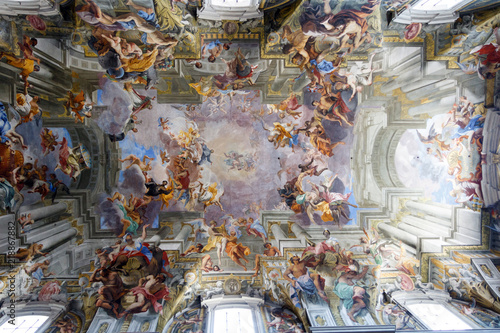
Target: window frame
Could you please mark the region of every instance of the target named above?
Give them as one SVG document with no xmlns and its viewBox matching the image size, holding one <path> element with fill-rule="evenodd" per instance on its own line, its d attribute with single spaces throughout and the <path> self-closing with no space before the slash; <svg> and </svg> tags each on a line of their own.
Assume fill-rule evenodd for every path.
<svg viewBox="0 0 500 333">
<path fill-rule="evenodd" d="M 466 323 L 471 328 L 463 330 L 465 331 L 477 329 L 481 329 L 481 327 L 467 317 L 460 314 L 450 303 L 451 297 L 447 292 L 440 290 L 426 290 L 425 292 L 418 290 L 412 291 L 397 291 L 392 293 L 391 297 L 394 303 L 398 305 L 413 317 L 416 321 L 429 330 L 432 330 L 423 318 L 409 308 L 410 305 L 421 304 L 423 305 L 428 304 L 437 304 L 443 307 Z M 434 330 L 438 332 L 442 330 Z"/>
<path fill-rule="evenodd" d="M 206 333 L 218 333 L 214 326 L 215 324 L 214 320 L 216 311 L 231 308 L 235 308 L 250 309 L 252 312 L 252 316 L 254 324 L 255 333 L 266 333 L 263 317 L 260 314 L 261 307 L 264 303 L 264 300 L 260 298 L 255 298 L 244 295 L 217 295 L 209 299 L 202 301 L 202 305 L 208 309 L 206 319 L 207 317 Z"/>
<path fill-rule="evenodd" d="M 37 329 L 35 333 L 41 333 L 48 329 L 55 321 L 62 314 L 66 312 L 66 308 L 64 304 L 58 304 L 47 302 L 41 302 L 31 302 L 27 304 L 16 302 L 15 313 L 15 321 L 24 316 L 33 315 L 48 316 L 47 320 Z M 0 319 L 0 327 L 11 319 L 9 315 L 10 311 L 8 306 L 12 303 L 6 301 L 1 309 L 4 314 Z"/>
</svg>

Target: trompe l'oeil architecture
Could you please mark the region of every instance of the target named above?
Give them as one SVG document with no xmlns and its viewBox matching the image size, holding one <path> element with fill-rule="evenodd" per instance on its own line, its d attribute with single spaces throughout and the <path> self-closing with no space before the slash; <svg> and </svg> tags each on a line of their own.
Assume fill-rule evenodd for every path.
<svg viewBox="0 0 500 333">
<path fill-rule="evenodd" d="M 500 3 L 488 0 L 112 0 L 0 0 L 0 332 L 4 333 L 239 333 L 376 332 L 454 330 L 500 330 L 500 106 L 496 73 L 500 68 Z"/>
</svg>

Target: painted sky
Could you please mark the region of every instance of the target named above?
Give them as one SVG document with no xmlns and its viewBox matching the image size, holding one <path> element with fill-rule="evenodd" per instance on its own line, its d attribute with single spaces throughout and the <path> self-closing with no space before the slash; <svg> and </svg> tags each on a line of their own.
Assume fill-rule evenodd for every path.
<svg viewBox="0 0 500 333">
<path fill-rule="evenodd" d="M 153 103 L 153 109 L 139 112 L 138 133 L 129 132 L 124 140 L 119 143 L 123 159 L 131 154 L 141 158 L 145 156 L 154 158 L 149 176 L 157 183 L 168 180 L 167 170 L 168 164 L 161 162 L 160 151 L 167 151 L 171 159 L 181 151 L 172 141 L 170 133 L 178 135 L 181 130 L 186 130 L 190 127 L 196 127 L 200 134 L 199 140 L 215 151 L 211 155 L 212 165 L 206 162 L 200 167 L 201 181 L 205 185 L 217 182 L 218 192 L 225 192 L 221 199 L 225 212 L 214 206 L 207 207 L 206 218 L 219 220 L 222 216 L 228 213 L 238 216 L 259 216 L 251 208 L 257 206 L 264 210 L 283 208 L 277 189 L 301 173 L 297 165 L 309 160 L 312 146 L 308 138 L 303 135 L 299 135 L 299 144 L 292 149 L 288 146 L 275 149 L 272 143 L 268 141 L 269 132 L 264 128 L 271 129 L 274 122 L 291 123 L 299 127 L 314 114 L 310 108 L 303 106 L 298 110 L 304 114 L 298 121 L 289 116 L 283 120 L 266 105 L 261 105 L 258 92 L 253 91 L 246 94 L 237 94 L 231 98 L 228 96 L 212 97 L 188 112 L 186 105 L 170 105 Z M 328 168 L 322 175 L 305 178 L 319 185 L 325 178 L 338 174 L 338 180 L 333 184 L 333 189 L 342 193 L 347 193 L 351 187 L 350 162 L 350 146 L 353 140 L 351 128 L 342 128 L 335 123 L 325 122 L 325 129 L 330 136 L 346 144 L 335 147 L 333 157 L 322 156 L 316 160 L 319 169 Z M 169 211 L 182 211 L 186 209 L 183 202 L 178 202 L 168 208 Z M 164 131 L 157 122 L 160 117 L 169 119 L 169 129 Z M 239 160 L 240 164 L 233 165 L 229 155 L 233 152 L 243 156 Z M 119 186 L 128 182 L 123 171 L 129 163 L 125 162 L 122 166 Z M 296 219 L 306 224 L 310 224 L 306 214 L 297 214 Z M 139 91 L 140 94 L 152 97 L 156 94 L 152 91 Z M 304 98 L 310 102 L 317 96 L 311 95 Z M 305 189 L 310 190 L 310 185 L 304 180 Z M 355 199 L 352 195 L 349 201 L 355 205 Z M 195 209 L 202 210 L 204 205 L 199 204 Z M 109 122 L 108 114 L 101 118 Z M 316 221 L 323 224 L 318 215 Z M 355 217 L 354 209 L 350 217 Z M 355 220 L 348 223 L 355 224 Z"/>
</svg>

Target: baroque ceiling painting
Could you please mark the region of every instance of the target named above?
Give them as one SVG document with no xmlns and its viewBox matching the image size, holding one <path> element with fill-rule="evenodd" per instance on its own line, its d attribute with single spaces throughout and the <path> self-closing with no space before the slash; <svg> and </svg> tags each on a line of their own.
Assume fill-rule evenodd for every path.
<svg viewBox="0 0 500 333">
<path fill-rule="evenodd" d="M 500 107 L 498 71 L 500 67 L 500 3 L 489 0 L 0 0 L 0 333 L 112 333 L 116 332 L 209 333 L 389 332 L 419 330 L 500 330 Z"/>
</svg>

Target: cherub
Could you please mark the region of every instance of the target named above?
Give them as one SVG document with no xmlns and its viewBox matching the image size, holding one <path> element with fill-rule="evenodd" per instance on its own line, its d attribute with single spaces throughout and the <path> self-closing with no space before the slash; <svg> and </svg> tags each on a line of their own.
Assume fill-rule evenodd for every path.
<svg viewBox="0 0 500 333">
<path fill-rule="evenodd" d="M 267 234 L 259 219 L 254 220 L 252 217 L 249 217 L 247 221 L 246 230 L 248 235 L 252 235 L 257 238 L 262 238 L 263 242 L 267 242 Z"/>
<path fill-rule="evenodd" d="M 73 322 L 71 319 L 67 318 L 66 319 L 62 319 L 57 321 L 54 325 L 60 329 L 59 333 L 75 333 L 77 328 L 77 327 Z"/>
<path fill-rule="evenodd" d="M 196 139 L 200 137 L 199 130 L 195 127 L 190 127 L 186 130 L 188 131 L 181 130 L 180 129 L 179 134 L 175 139 L 182 147 L 186 148 L 190 146 Z"/>
<path fill-rule="evenodd" d="M 237 238 L 239 238 L 243 235 L 240 229 L 241 227 L 245 227 L 247 223 L 245 219 L 241 218 L 235 219 L 233 215 L 231 214 L 226 214 L 220 219 L 229 220 L 229 223 L 226 223 L 226 229 L 227 233 L 231 233 L 233 230 L 236 234 Z"/>
<path fill-rule="evenodd" d="M 95 253 L 96 255 L 101 268 L 105 268 L 113 260 L 110 260 L 109 255 L 110 253 L 108 248 L 99 249 L 101 248 L 97 249 L 96 248 Z"/>
<path fill-rule="evenodd" d="M 162 164 L 163 165 L 164 163 L 168 163 L 170 162 L 170 158 L 168 157 L 168 153 L 166 151 L 162 150 L 160 150 L 160 156 Z"/>
<path fill-rule="evenodd" d="M 35 119 L 35 116 L 40 115 L 41 111 L 38 105 L 39 100 L 39 96 L 34 96 L 29 103 L 30 109 L 30 110 L 27 115 L 22 116 L 21 119 L 20 124 L 29 122 Z"/>
<path fill-rule="evenodd" d="M 138 165 L 141 170 L 144 173 L 149 171 L 152 170 L 151 163 L 151 161 L 155 159 L 145 155 L 142 160 L 140 159 L 136 156 L 132 154 L 123 159 L 118 159 L 119 161 L 123 163 L 130 160 L 130 164 L 125 168 L 128 169 L 133 165 Z M 149 160 L 148 164 L 145 160 Z"/>
<path fill-rule="evenodd" d="M 270 132 L 268 139 L 269 142 L 273 142 L 276 149 L 279 147 L 285 147 L 287 143 L 293 150 L 293 144 L 297 144 L 298 136 L 297 134 L 293 135 L 291 133 L 294 129 L 295 125 L 291 123 L 282 124 L 278 122 L 273 122 L 274 128 L 272 129 L 263 128 Z"/>
<path fill-rule="evenodd" d="M 122 247 L 122 240 L 120 239 L 115 242 L 115 245 L 114 245 L 110 247 L 114 250 L 108 254 L 108 257 L 110 261 L 113 261 L 120 251 L 121 251 Z"/>
<path fill-rule="evenodd" d="M 161 127 L 163 131 L 168 131 L 170 129 L 169 125 L 173 124 L 168 120 L 170 119 L 161 117 L 159 118 L 158 119 L 159 127 Z"/>
<path fill-rule="evenodd" d="M 23 229 L 28 225 L 34 224 L 34 220 L 31 217 L 31 213 L 27 214 L 21 214 L 21 215 L 18 220 L 18 221 L 22 228 Z"/>
<path fill-rule="evenodd" d="M 51 130 L 47 128 L 43 128 L 41 133 L 40 136 L 42 140 L 41 141 L 42 151 L 45 157 L 47 155 L 52 151 L 54 151 L 58 144 L 61 144 L 56 140 L 59 138 L 58 134 L 53 134 L 52 130 Z"/>
<path fill-rule="evenodd" d="M 64 104 L 67 109 L 71 111 L 75 118 L 75 123 L 79 122 L 84 123 L 85 117 L 90 118 L 92 115 L 91 110 L 93 103 L 90 103 L 88 106 L 85 102 L 85 95 L 83 89 L 79 94 L 75 96 L 72 91 L 68 91 L 67 95 L 67 102 Z"/>
</svg>

